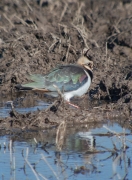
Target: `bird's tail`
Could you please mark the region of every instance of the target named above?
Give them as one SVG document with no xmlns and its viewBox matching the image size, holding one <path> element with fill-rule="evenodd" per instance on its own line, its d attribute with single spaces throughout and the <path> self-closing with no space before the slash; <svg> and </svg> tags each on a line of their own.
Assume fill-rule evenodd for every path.
<svg viewBox="0 0 132 180">
<path fill-rule="evenodd" d="M 22 86 L 24 85 L 18 84 L 14 87 L 18 90 L 32 90 L 34 88 L 30 87 L 26 87 Z"/>
<path fill-rule="evenodd" d="M 16 85 L 15 88 L 19 90 L 42 90 L 47 92 L 48 90 L 45 89 L 44 84 L 44 77 L 41 75 L 37 74 L 35 75 L 31 75 L 30 74 L 29 79 L 33 81 L 34 82 L 32 82 L 25 84 L 21 85 L 21 84 Z"/>
</svg>

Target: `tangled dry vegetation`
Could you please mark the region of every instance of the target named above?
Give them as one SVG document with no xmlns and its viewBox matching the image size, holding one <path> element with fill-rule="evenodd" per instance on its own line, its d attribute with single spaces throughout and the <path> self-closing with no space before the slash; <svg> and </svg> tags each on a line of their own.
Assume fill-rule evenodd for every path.
<svg viewBox="0 0 132 180">
<path fill-rule="evenodd" d="M 51 1 L 39 0 L 21 0 L 6 0 L 0 3 L 0 82 L 0 96 L 8 98 L 11 94 L 13 98 L 16 91 L 14 86 L 19 83 L 25 83 L 27 80 L 27 75 L 30 73 L 34 73 L 44 74 L 57 65 L 62 64 L 75 63 L 84 48 L 90 48 L 90 56 L 94 63 L 94 79 L 89 93 L 92 100 L 89 104 L 88 108 L 83 107 L 84 100 L 80 100 L 80 109 L 76 110 L 63 103 L 61 99 L 56 100 L 52 106 L 45 110 L 21 115 L 17 113 L 13 107 L 12 108 L 11 116 L 7 118 L 1 118 L 0 125 L 1 128 L 6 129 L 14 128 L 29 129 L 37 127 L 42 128 L 58 125 L 63 120 L 71 124 L 89 122 L 95 122 L 118 117 L 124 117 L 124 120 L 131 120 L 132 102 L 131 103 L 132 93 L 132 18 L 131 14 L 132 6 L 132 2 L 123 0 L 114 0 L 110 1 L 102 0 L 98 1 L 90 0 L 73 0 L 63 1 L 55 0 Z M 89 101 L 87 94 L 84 99 L 85 101 Z"/>
</svg>

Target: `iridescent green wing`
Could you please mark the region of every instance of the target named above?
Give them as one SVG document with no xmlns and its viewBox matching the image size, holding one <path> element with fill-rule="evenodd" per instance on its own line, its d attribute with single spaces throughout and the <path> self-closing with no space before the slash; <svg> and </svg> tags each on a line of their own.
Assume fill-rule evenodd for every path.
<svg viewBox="0 0 132 180">
<path fill-rule="evenodd" d="M 55 87 L 53 86 L 55 85 L 62 91 L 64 90 L 65 92 L 75 90 L 82 86 L 87 80 L 88 77 L 87 76 L 83 68 L 79 66 L 75 65 L 70 65 L 66 66 L 61 66 L 53 70 L 49 73 L 43 76 L 38 74 L 30 75 L 30 79 L 34 82 L 31 82 L 21 86 L 24 87 L 38 89 L 46 89 L 50 91 L 57 91 Z"/>
<path fill-rule="evenodd" d="M 75 65 L 69 65 L 67 66 L 61 66 L 53 71 L 46 75 L 45 76 L 45 82 L 44 84 L 46 89 L 50 90 L 51 91 L 56 91 L 56 90 L 53 85 L 56 85 L 61 91 L 64 90 L 65 92 L 75 90 L 82 86 L 87 80 L 88 77 L 87 76 L 85 72 L 82 67 Z"/>
</svg>

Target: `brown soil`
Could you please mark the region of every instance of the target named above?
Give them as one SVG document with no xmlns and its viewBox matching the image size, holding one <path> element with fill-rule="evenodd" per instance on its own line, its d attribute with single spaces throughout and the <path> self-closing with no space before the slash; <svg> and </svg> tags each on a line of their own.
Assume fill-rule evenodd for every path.
<svg viewBox="0 0 132 180">
<path fill-rule="evenodd" d="M 20 1 L 12 0 L 5 0 L 0 3 L 0 82 L 0 96 L 8 99 L 9 96 L 16 97 L 15 85 L 19 83 L 25 83 L 27 80 L 27 75 L 30 73 L 38 73 L 43 74 L 47 72 L 52 68 L 59 64 L 75 63 L 80 56 L 84 48 L 90 48 L 89 52 L 94 64 L 94 78 L 89 93 L 92 100 L 89 100 L 87 95 L 76 103 L 82 108 L 78 109 L 75 109 L 63 103 L 61 99 L 57 99 L 52 107 L 42 111 L 21 115 L 15 112 L 13 108 L 9 118 L 0 118 L 0 127 L 7 130 L 8 129 L 16 128 L 29 129 L 37 127 L 42 128 L 53 126 L 57 126 L 63 119 L 72 124 L 78 123 L 102 121 L 106 119 L 111 119 L 117 117 L 123 117 L 126 121 L 131 120 L 132 102 L 132 17 L 132 2 L 129 0 L 113 0 L 109 1 L 105 0 L 101 0 L 97 1 L 93 0 L 61 0 L 63 1 L 55 0 L 27 0 Z M 30 94 L 31 104 L 33 100 L 33 95 Z M 86 108 L 85 103 L 89 106 Z"/>
</svg>

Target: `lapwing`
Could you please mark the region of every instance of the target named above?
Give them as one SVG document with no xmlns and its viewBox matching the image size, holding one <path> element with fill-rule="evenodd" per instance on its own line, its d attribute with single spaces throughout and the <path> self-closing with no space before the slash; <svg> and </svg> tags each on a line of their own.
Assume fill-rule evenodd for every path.
<svg viewBox="0 0 132 180">
<path fill-rule="evenodd" d="M 76 64 L 61 65 L 52 70 L 48 73 L 44 75 L 38 74 L 31 74 L 30 77 L 29 77 L 32 82 L 25 84 L 19 85 L 21 84 L 16 85 L 16 88 L 20 90 L 26 90 L 41 91 L 54 97 L 57 97 L 59 92 L 58 93 L 58 89 L 61 93 L 64 99 L 65 100 L 70 103 L 70 99 L 75 96 L 81 97 L 83 95 L 87 92 L 91 84 L 93 77 L 93 61 L 89 60 L 88 55 L 88 50 L 78 59 Z"/>
</svg>

